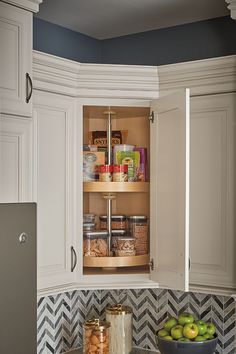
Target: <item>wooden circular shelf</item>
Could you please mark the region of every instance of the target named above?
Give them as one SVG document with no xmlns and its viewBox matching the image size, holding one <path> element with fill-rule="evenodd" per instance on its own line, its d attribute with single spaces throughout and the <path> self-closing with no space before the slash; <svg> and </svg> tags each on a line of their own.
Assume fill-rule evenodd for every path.
<svg viewBox="0 0 236 354">
<path fill-rule="evenodd" d="M 130 267 L 148 265 L 150 261 L 150 256 L 148 255 L 140 255 L 136 256 L 118 257 L 84 257 L 83 258 L 83 263 L 84 267 Z"/>
<path fill-rule="evenodd" d="M 148 192 L 149 190 L 149 182 L 101 182 L 97 181 L 95 182 L 84 182 L 83 184 L 84 192 L 105 192 L 103 193 L 110 192 L 114 192 L 112 193 L 119 192 L 134 192 L 138 193 L 143 192 Z"/>
</svg>

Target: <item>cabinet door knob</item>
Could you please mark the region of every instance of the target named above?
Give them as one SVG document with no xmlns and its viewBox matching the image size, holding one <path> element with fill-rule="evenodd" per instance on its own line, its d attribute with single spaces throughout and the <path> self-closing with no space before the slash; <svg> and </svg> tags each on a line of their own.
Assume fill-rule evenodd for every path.
<svg viewBox="0 0 236 354">
<path fill-rule="evenodd" d="M 77 262 L 77 255 L 75 250 L 73 246 L 71 246 L 71 272 L 73 272 L 76 266 Z"/>
<path fill-rule="evenodd" d="M 33 86 L 31 77 L 30 77 L 29 73 L 26 73 L 26 103 L 29 103 L 30 100 L 32 95 L 33 90 Z"/>
</svg>

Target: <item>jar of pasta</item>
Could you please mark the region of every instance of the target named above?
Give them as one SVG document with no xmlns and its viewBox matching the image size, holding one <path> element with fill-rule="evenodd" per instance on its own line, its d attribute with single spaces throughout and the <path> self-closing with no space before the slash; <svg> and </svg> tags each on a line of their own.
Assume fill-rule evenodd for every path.
<svg viewBox="0 0 236 354">
<path fill-rule="evenodd" d="M 86 321 L 83 325 L 83 353 L 86 354 L 97 354 L 95 353 L 104 354 L 110 354 L 109 347 L 109 335 L 110 323 L 106 321 L 101 321 L 98 319 L 93 319 Z"/>
<path fill-rule="evenodd" d="M 135 243 L 136 255 L 144 255 L 149 253 L 148 232 L 148 221 L 147 216 L 141 215 L 136 215 L 138 216 L 133 215 L 128 217 L 128 227 L 130 235 L 135 238 Z"/>
<path fill-rule="evenodd" d="M 110 330 L 110 341 L 109 339 L 110 354 L 127 354 L 131 353 L 132 349 L 132 308 L 118 304 L 116 305 L 112 306 L 106 308 L 106 321 L 109 321 L 111 325 Z"/>
<path fill-rule="evenodd" d="M 107 241 L 108 237 L 108 233 L 105 229 L 101 231 L 84 231 L 83 234 L 83 255 L 89 257 L 104 257 L 108 256 L 108 243 Z"/>
<path fill-rule="evenodd" d="M 134 237 L 126 236 L 121 236 L 117 238 L 117 240 L 115 254 L 115 255 L 119 257 L 134 256 L 136 255 L 135 244 L 135 239 Z"/>
<path fill-rule="evenodd" d="M 112 230 L 125 230 L 126 228 L 126 223 L 127 217 L 124 215 L 112 215 L 111 218 L 111 224 Z M 99 216 L 100 222 L 100 228 L 103 229 L 107 229 L 107 215 L 101 215 Z"/>
</svg>

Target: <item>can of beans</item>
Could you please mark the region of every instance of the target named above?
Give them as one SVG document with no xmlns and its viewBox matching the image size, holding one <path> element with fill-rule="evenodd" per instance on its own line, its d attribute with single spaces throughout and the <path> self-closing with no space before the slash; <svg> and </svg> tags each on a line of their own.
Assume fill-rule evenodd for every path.
<svg viewBox="0 0 236 354">
<path fill-rule="evenodd" d="M 127 164 L 125 165 L 114 165 L 113 168 L 113 181 L 116 182 L 128 182 L 128 166 Z"/>
<path fill-rule="evenodd" d="M 99 181 L 104 182 L 111 182 L 112 180 L 113 165 L 101 165 L 99 168 Z"/>
</svg>

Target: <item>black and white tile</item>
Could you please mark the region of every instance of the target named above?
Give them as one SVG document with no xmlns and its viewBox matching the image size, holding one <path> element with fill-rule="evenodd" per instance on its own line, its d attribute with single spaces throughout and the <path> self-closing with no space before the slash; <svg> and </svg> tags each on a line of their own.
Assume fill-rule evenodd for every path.
<svg viewBox="0 0 236 354">
<path fill-rule="evenodd" d="M 135 346 L 152 349 L 156 349 L 155 334 L 156 330 L 162 327 L 163 322 L 170 316 L 178 316 L 179 312 L 187 311 L 198 315 L 198 317 L 207 321 L 212 320 L 216 327 L 219 340 L 215 354 L 236 354 L 236 307 L 234 299 L 230 297 L 193 293 L 184 293 L 180 291 L 174 291 L 162 289 L 133 289 L 129 290 L 107 290 L 85 291 L 74 291 L 52 296 L 45 297 L 38 300 L 38 354 L 58 354 L 82 345 L 82 325 L 85 320 L 94 317 L 105 318 L 105 308 L 109 305 L 120 303 L 129 306 L 133 309 L 133 341 Z"/>
</svg>

